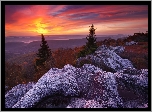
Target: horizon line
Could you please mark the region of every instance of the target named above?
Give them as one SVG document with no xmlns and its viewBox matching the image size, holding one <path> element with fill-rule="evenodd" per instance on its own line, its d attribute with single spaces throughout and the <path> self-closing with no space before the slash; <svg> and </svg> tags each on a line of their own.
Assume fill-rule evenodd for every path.
<svg viewBox="0 0 152 112">
<path fill-rule="evenodd" d="M 42 34 L 45 36 L 88 36 L 86 35 L 46 35 Z M 103 35 L 95 35 L 98 36 L 103 36 L 116 35 L 131 35 L 129 34 L 108 34 L 110 35 L 106 34 L 101 34 Z M 42 36 L 40 35 L 26 35 L 28 36 L 19 35 L 23 37 L 34 36 Z M 18 37 L 20 36 L 11 35 L 9 36 L 4 36 L 7 37 Z"/>
</svg>

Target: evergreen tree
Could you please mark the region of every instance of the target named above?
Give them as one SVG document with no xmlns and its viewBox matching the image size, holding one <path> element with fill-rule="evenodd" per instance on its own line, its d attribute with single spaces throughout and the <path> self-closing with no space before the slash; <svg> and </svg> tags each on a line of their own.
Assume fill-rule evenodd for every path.
<svg viewBox="0 0 152 112">
<path fill-rule="evenodd" d="M 43 34 L 41 34 L 42 36 L 42 42 L 41 40 L 42 44 L 40 44 L 40 47 L 42 48 L 38 49 L 38 51 L 37 55 L 38 59 L 37 58 L 36 62 L 37 67 L 39 65 L 44 65 L 44 62 L 51 57 L 52 57 L 51 48 L 50 50 L 46 40 L 45 39 Z"/>
<path fill-rule="evenodd" d="M 86 44 L 86 50 L 89 50 L 89 54 L 92 53 L 94 53 L 97 48 L 96 40 L 95 35 L 96 37 L 95 32 L 96 29 L 94 29 L 94 25 L 92 24 L 91 28 L 89 30 L 89 34 L 86 38 L 88 42 Z M 90 26 L 89 25 L 89 27 L 90 27 Z"/>
<path fill-rule="evenodd" d="M 78 58 L 81 57 L 85 57 L 86 55 L 94 53 L 97 48 L 96 40 L 95 35 L 96 37 L 95 32 L 96 28 L 95 30 L 93 23 L 92 26 L 88 26 L 92 28 L 89 29 L 89 34 L 86 38 L 87 40 L 86 45 L 85 45 L 83 50 L 79 52 L 81 53 L 78 54 Z"/>
</svg>

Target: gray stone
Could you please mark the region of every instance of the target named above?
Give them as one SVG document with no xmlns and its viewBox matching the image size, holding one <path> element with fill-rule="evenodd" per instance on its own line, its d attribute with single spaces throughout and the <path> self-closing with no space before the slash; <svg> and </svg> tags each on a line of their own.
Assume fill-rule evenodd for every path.
<svg viewBox="0 0 152 112">
<path fill-rule="evenodd" d="M 126 44 L 127 46 L 134 45 L 138 44 L 138 42 L 132 41 L 130 42 L 126 42 Z"/>
<path fill-rule="evenodd" d="M 87 55 L 86 57 L 82 57 L 77 60 L 77 65 L 80 66 L 80 62 L 85 59 L 91 60 L 92 64 L 93 64 L 101 68 L 109 68 L 116 72 L 117 71 L 119 71 L 129 67 L 134 68 L 132 63 L 128 59 L 124 59 L 120 57 L 117 53 L 123 52 L 124 51 L 124 47 L 121 46 L 111 47 L 112 46 L 108 47 L 104 45 L 103 45 L 99 47 L 98 48 L 95 52 L 95 53 L 91 55 Z"/>
</svg>

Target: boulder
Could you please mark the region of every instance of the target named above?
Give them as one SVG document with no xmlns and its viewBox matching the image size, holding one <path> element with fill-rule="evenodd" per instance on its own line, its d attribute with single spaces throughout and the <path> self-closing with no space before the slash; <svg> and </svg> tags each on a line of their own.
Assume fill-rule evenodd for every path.
<svg viewBox="0 0 152 112">
<path fill-rule="evenodd" d="M 57 95 L 70 96 L 78 96 L 79 94 L 79 87 L 76 80 L 72 75 L 72 74 L 73 73 L 69 74 L 70 71 L 69 70 L 65 71 L 66 70 L 66 66 L 64 69 L 52 69 L 50 70 L 41 77 L 38 81 L 33 87 L 33 88 L 28 91 L 12 108 L 31 108 L 33 107 L 44 98 L 48 96 L 50 96 L 50 97 L 57 94 Z M 72 72 L 72 67 L 71 70 Z"/>
<path fill-rule="evenodd" d="M 12 108 L 12 106 L 16 104 L 30 89 L 36 84 L 32 82 L 27 83 L 29 84 L 20 84 L 14 87 L 9 91 L 7 93 L 5 96 L 5 107 L 8 108 Z"/>
<path fill-rule="evenodd" d="M 124 51 L 124 47 L 120 46 L 114 47 L 108 47 L 104 45 L 101 46 L 96 50 L 94 54 L 90 55 L 85 56 L 87 57 L 82 57 L 78 59 L 77 60 L 77 65 L 80 66 L 81 61 L 84 60 L 91 60 L 92 64 L 97 66 L 101 68 L 110 68 L 111 73 L 112 72 L 116 72 L 129 67 L 134 68 L 132 63 L 128 59 L 124 59 L 120 57 L 117 53 L 123 52 Z"/>
</svg>

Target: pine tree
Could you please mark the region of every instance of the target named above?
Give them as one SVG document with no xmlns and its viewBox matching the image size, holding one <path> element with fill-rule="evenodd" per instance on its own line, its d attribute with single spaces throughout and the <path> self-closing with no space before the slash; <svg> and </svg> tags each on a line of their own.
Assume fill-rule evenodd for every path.
<svg viewBox="0 0 152 112">
<path fill-rule="evenodd" d="M 95 35 L 96 37 L 95 32 L 96 28 L 95 30 L 93 23 L 92 26 L 88 26 L 92 28 L 89 29 L 89 34 L 86 38 L 87 40 L 86 45 L 85 45 L 83 50 L 79 52 L 81 53 L 78 54 L 78 58 L 81 57 L 85 57 L 86 55 L 94 53 L 97 48 L 96 40 Z"/>
<path fill-rule="evenodd" d="M 93 23 L 91 27 L 89 30 L 89 34 L 86 38 L 88 42 L 86 44 L 86 50 L 90 51 L 87 53 L 91 54 L 89 53 L 94 53 L 97 48 L 96 40 L 95 35 L 96 37 L 95 32 L 96 28 L 95 30 Z M 89 25 L 89 27 L 90 27 L 90 26 Z"/>
<path fill-rule="evenodd" d="M 37 67 L 39 65 L 44 65 L 44 62 L 51 57 L 52 57 L 51 48 L 50 50 L 46 40 L 45 39 L 43 34 L 41 34 L 42 36 L 42 42 L 41 40 L 42 44 L 40 44 L 40 47 L 42 48 L 38 49 L 38 51 L 37 55 L 38 59 L 37 58 L 36 62 Z"/>
</svg>

